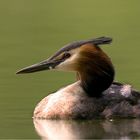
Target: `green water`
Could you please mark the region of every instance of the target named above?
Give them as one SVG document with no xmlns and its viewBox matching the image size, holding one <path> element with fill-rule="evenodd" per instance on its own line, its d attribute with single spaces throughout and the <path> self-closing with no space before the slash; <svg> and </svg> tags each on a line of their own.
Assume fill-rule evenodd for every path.
<svg viewBox="0 0 140 140">
<path fill-rule="evenodd" d="M 139 53 L 140 51 L 140 1 L 136 0 L 101 0 L 73 0 L 69 1 L 65 0 L 22 0 L 0 0 L 0 57 L 1 55 L 0 64 L 0 139 L 14 138 L 12 139 L 26 138 L 31 139 L 40 138 L 34 128 L 32 117 L 32 113 L 36 104 L 44 97 L 48 94 L 74 81 L 75 79 L 75 74 L 71 73 L 49 71 L 27 75 L 15 75 L 16 71 L 21 68 L 45 59 L 67 43 L 77 40 L 86 39 L 102 36 L 108 36 L 113 37 L 113 41 L 112 45 L 103 47 L 103 48 L 111 58 L 116 68 L 116 80 L 132 84 L 135 88 L 140 89 L 139 80 L 140 82 L 140 63 L 139 65 L 140 57 Z M 94 121 L 97 126 L 97 128 L 101 129 L 99 121 Z M 133 138 L 140 136 L 134 131 Z M 108 137 L 103 138 L 114 138 L 107 134 Z M 96 138 L 93 134 L 90 138 Z M 139 131 L 139 127 L 138 127 L 135 131 Z M 101 136 L 106 134 L 99 133 Z"/>
</svg>

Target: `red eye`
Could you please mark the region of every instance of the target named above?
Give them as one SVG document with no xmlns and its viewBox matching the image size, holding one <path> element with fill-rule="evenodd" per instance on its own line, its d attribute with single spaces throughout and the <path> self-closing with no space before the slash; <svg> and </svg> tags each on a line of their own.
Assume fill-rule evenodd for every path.
<svg viewBox="0 0 140 140">
<path fill-rule="evenodd" d="M 70 53 L 66 52 L 65 52 L 63 56 L 63 59 L 69 58 L 71 56 Z"/>
</svg>

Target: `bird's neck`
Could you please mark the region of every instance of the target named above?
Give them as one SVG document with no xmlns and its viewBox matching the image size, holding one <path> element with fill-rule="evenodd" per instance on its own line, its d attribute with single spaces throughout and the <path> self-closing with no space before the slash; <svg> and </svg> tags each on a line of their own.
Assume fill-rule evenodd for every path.
<svg viewBox="0 0 140 140">
<path fill-rule="evenodd" d="M 103 91 L 107 89 L 112 83 L 114 79 L 114 74 L 115 74 L 113 65 L 112 64 L 109 58 L 107 57 L 106 59 L 102 59 L 100 62 L 100 59 L 97 59 L 97 61 L 91 61 L 87 62 L 87 63 L 79 73 L 78 71 L 79 78 L 81 82 L 81 86 L 86 93 L 90 96 L 95 97 L 99 97 L 101 96 Z"/>
</svg>

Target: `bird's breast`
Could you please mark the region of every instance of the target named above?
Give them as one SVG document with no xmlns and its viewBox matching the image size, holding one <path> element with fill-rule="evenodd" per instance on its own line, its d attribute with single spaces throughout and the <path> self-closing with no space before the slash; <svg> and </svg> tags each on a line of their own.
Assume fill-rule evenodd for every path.
<svg viewBox="0 0 140 140">
<path fill-rule="evenodd" d="M 96 99 L 88 97 L 80 85 L 80 81 L 77 82 L 66 87 L 61 89 L 55 93 L 51 94 L 40 101 L 40 102 L 35 109 L 34 113 L 34 117 L 37 118 L 41 118 L 54 119 L 59 118 L 63 119 L 68 118 L 78 118 L 78 117 L 82 118 L 86 118 L 86 114 L 89 118 L 91 113 L 93 116 L 96 112 L 94 108 L 94 104 L 92 104 L 96 102 L 92 100 L 96 100 Z"/>
</svg>

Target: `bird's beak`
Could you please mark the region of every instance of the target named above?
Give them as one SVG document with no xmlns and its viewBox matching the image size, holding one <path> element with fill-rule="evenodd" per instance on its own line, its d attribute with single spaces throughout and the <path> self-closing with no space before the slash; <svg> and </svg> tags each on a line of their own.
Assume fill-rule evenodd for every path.
<svg viewBox="0 0 140 140">
<path fill-rule="evenodd" d="M 52 60 L 48 59 L 50 60 L 46 60 L 42 62 L 29 66 L 22 69 L 17 72 L 16 74 L 20 74 L 31 73 L 40 71 L 54 69 L 55 67 L 56 66 L 63 61 L 59 60 Z"/>
</svg>

